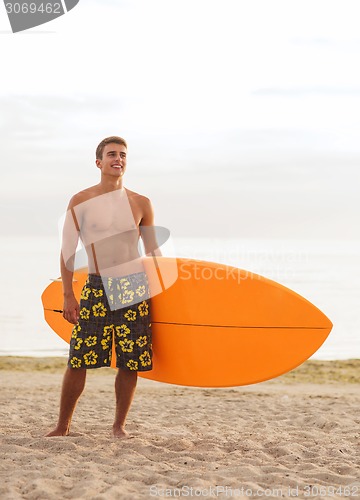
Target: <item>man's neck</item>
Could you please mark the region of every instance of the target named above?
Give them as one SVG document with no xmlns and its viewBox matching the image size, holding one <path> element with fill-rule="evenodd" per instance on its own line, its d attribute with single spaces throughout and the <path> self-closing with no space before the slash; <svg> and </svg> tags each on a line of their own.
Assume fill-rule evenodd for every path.
<svg viewBox="0 0 360 500">
<path fill-rule="evenodd" d="M 108 192 L 118 190 L 122 190 L 123 188 L 123 179 L 121 178 L 111 179 L 102 177 L 100 182 L 98 186 L 102 192 Z"/>
</svg>

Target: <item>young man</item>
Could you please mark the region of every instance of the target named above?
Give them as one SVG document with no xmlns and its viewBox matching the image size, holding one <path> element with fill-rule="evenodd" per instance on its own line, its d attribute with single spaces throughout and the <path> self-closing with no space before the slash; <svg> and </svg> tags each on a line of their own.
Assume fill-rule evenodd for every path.
<svg viewBox="0 0 360 500">
<path fill-rule="evenodd" d="M 64 298 L 63 317 L 74 325 L 70 346 L 68 366 L 63 381 L 58 424 L 47 436 L 68 436 L 72 416 L 78 399 L 85 387 L 86 369 L 110 366 L 113 341 L 115 345 L 118 371 L 115 382 L 116 406 L 113 434 L 117 437 L 126 437 L 125 421 L 133 399 L 137 381 L 137 371 L 152 370 L 152 355 L 149 286 L 138 249 L 138 239 L 142 236 L 146 254 L 160 255 L 155 238 L 153 209 L 149 199 L 123 187 L 123 179 L 127 162 L 127 145 L 124 139 L 114 136 L 102 140 L 96 151 L 96 164 L 102 175 L 99 183 L 75 194 L 70 201 L 65 220 L 60 263 Z M 81 295 L 80 306 L 74 295 L 72 284 L 76 249 L 80 238 L 87 254 L 89 274 Z"/>
</svg>

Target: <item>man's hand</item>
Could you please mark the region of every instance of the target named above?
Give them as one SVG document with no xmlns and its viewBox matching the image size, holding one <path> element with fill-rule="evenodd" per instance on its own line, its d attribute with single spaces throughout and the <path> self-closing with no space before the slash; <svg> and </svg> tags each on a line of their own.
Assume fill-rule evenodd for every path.
<svg viewBox="0 0 360 500">
<path fill-rule="evenodd" d="M 75 296 L 66 297 L 65 295 L 64 300 L 63 313 L 63 317 L 69 322 L 73 324 L 77 324 L 79 317 L 79 304 L 75 297 Z"/>
</svg>

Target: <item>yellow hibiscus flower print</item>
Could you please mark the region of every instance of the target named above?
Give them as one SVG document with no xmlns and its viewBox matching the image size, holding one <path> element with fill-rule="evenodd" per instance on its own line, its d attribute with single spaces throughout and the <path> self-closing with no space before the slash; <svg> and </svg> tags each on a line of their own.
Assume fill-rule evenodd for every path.
<svg viewBox="0 0 360 500">
<path fill-rule="evenodd" d="M 109 338 L 105 338 L 101 340 L 101 344 L 104 351 L 105 350 L 109 349 L 109 343 L 111 339 Z"/>
<path fill-rule="evenodd" d="M 80 330 L 81 330 L 81 327 L 78 323 L 73 329 L 71 338 L 77 338 L 77 335 Z"/>
<path fill-rule="evenodd" d="M 84 286 L 84 288 L 82 290 L 80 298 L 84 300 L 88 300 L 89 298 L 90 292 L 91 294 L 91 289 L 88 287 Z"/>
<path fill-rule="evenodd" d="M 70 361 L 71 366 L 74 368 L 80 368 L 82 363 L 81 359 L 77 358 L 78 357 L 73 357 Z"/>
<path fill-rule="evenodd" d="M 147 345 L 147 336 L 141 336 L 136 340 L 136 344 L 140 347 L 145 347 L 143 346 Z"/>
<path fill-rule="evenodd" d="M 132 302 L 134 295 L 134 291 L 130 290 L 124 290 L 123 294 L 121 295 L 120 293 L 119 298 L 122 304 L 127 304 L 131 302 Z"/>
<path fill-rule="evenodd" d="M 99 316 L 104 317 L 106 314 L 107 310 L 103 304 L 99 302 L 98 304 L 92 306 L 92 308 L 94 316 Z"/>
<path fill-rule="evenodd" d="M 107 326 L 106 325 L 103 329 L 103 336 L 107 336 L 111 337 L 113 333 L 114 329 L 114 325 L 112 323 L 111 325 Z"/>
<path fill-rule="evenodd" d="M 79 338 L 76 341 L 76 346 L 75 344 L 74 349 L 79 350 L 81 347 L 82 342 L 83 344 L 83 340 Z"/>
<path fill-rule="evenodd" d="M 90 310 L 89 310 L 84 307 L 79 311 L 81 312 L 79 312 L 81 319 L 88 320 L 90 315 Z"/>
<path fill-rule="evenodd" d="M 92 291 L 95 298 L 98 298 L 103 296 L 103 290 L 101 289 L 94 289 L 93 287 Z"/>
<path fill-rule="evenodd" d="M 150 366 L 151 364 L 151 359 L 150 355 L 148 351 L 146 351 L 141 355 L 139 357 L 140 361 L 142 366 Z"/>
<path fill-rule="evenodd" d="M 138 362 L 133 360 L 129 360 L 126 366 L 131 370 L 138 370 Z"/>
<path fill-rule="evenodd" d="M 129 339 L 119 340 L 119 345 L 120 345 L 123 352 L 133 352 L 133 350 L 134 342 L 131 340 Z"/>
<path fill-rule="evenodd" d="M 95 336 L 88 336 L 84 341 L 85 345 L 89 347 L 96 345 L 97 341 L 97 337 Z"/>
<path fill-rule="evenodd" d="M 137 312 L 130 309 L 124 314 L 124 317 L 129 321 L 135 321 L 136 319 Z"/>
<path fill-rule="evenodd" d="M 97 362 L 98 355 L 95 353 L 96 352 L 92 350 L 88 353 L 84 355 L 84 360 L 86 365 L 95 365 Z"/>
<path fill-rule="evenodd" d="M 138 308 L 140 315 L 140 316 L 144 316 L 148 315 L 148 311 L 149 307 L 145 300 L 143 302 L 139 304 Z"/>
<path fill-rule="evenodd" d="M 136 294 L 140 297 L 142 297 L 145 293 L 146 290 L 144 285 L 140 285 L 136 290 Z"/>
<path fill-rule="evenodd" d="M 119 337 L 126 337 L 126 335 L 130 333 L 130 329 L 124 324 L 121 325 L 116 327 L 115 326 L 116 334 Z"/>
</svg>

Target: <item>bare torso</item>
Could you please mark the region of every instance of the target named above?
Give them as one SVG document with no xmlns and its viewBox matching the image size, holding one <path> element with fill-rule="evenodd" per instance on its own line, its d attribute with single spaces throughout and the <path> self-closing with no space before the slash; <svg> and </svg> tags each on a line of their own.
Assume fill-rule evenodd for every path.
<svg viewBox="0 0 360 500">
<path fill-rule="evenodd" d="M 122 276 L 143 271 L 141 259 L 138 249 L 141 223 L 147 208 L 147 198 L 125 188 L 104 193 L 99 186 L 93 186 L 76 194 L 73 209 L 73 215 L 80 231 L 79 235 L 87 254 L 89 273 L 98 274 L 105 276 Z"/>
</svg>

